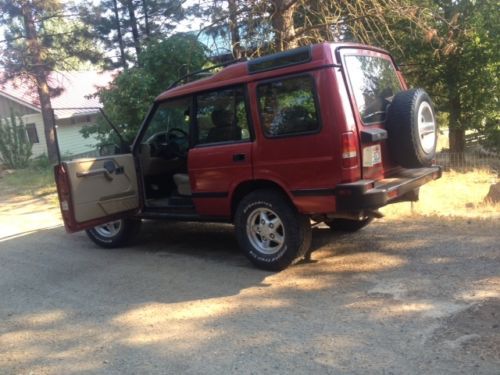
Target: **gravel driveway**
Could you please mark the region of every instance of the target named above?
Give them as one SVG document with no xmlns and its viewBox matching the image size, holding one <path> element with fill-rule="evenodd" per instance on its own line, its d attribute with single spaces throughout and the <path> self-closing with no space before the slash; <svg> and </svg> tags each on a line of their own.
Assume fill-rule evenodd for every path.
<svg viewBox="0 0 500 375">
<path fill-rule="evenodd" d="M 105 250 L 96 247 L 82 234 L 67 235 L 60 225 L 57 210 L 31 204 L 15 206 L 0 205 L 0 314 L 0 374 L 69 374 L 92 373 L 119 374 L 306 374 L 500 374 L 500 228 L 498 222 L 421 218 L 409 220 L 379 220 L 357 234 L 335 234 L 324 228 L 314 228 L 313 262 L 298 264 L 276 275 L 253 268 L 239 252 L 231 225 L 145 222 L 138 244 L 125 249 Z"/>
</svg>

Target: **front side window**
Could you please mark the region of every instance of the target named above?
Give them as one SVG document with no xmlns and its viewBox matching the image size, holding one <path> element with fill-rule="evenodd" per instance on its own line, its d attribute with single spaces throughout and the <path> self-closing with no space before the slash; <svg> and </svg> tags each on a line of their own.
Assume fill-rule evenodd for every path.
<svg viewBox="0 0 500 375">
<path fill-rule="evenodd" d="M 227 142 L 237 142 L 251 139 L 248 124 L 246 106 L 242 87 L 238 87 L 208 92 L 197 96 L 197 109 L 196 113 L 197 133 L 197 144 L 201 144 Z"/>
<path fill-rule="evenodd" d="M 401 85 L 394 68 L 390 60 L 384 58 L 371 56 L 349 55 L 345 57 L 345 64 L 357 107 L 364 124 L 382 122 L 385 120 L 387 106 L 391 101 L 393 96 L 402 90 Z"/>
<path fill-rule="evenodd" d="M 143 138 L 145 140 L 158 133 L 174 132 L 176 131 L 171 129 L 179 129 L 181 132 L 188 133 L 189 129 L 190 115 L 191 98 L 185 98 L 164 102 L 159 104 L 151 118 L 147 126 L 147 128 Z"/>
<path fill-rule="evenodd" d="M 177 152 L 186 152 L 189 146 L 190 109 L 192 101 L 190 97 L 168 101 L 160 103 L 151 117 L 142 138 L 142 143 L 151 145 L 153 152 L 159 152 L 160 148 L 175 147 Z"/>
<path fill-rule="evenodd" d="M 259 85 L 257 91 L 261 121 L 264 133 L 268 137 L 316 132 L 320 126 L 314 92 L 314 82 L 312 77 L 308 76 L 302 76 L 275 81 Z"/>
</svg>

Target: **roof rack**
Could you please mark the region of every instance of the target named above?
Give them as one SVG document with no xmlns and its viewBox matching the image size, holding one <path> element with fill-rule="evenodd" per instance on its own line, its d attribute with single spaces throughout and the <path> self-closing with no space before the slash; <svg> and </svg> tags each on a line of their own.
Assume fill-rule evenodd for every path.
<svg viewBox="0 0 500 375">
<path fill-rule="evenodd" d="M 180 83 L 189 78 L 193 76 L 198 75 L 202 73 L 208 72 L 214 69 L 222 67 L 226 67 L 233 64 L 240 62 L 246 61 L 245 57 L 240 59 L 236 59 L 232 60 L 222 63 L 214 65 L 210 67 L 199 70 L 192 73 L 187 74 L 175 81 L 169 86 L 168 86 L 167 90 L 169 90 L 175 87 Z"/>
<path fill-rule="evenodd" d="M 257 58 L 249 61 L 248 66 L 250 74 L 254 74 L 267 71 L 304 63 L 311 61 L 312 57 L 312 50 L 310 44 L 309 46 L 305 46 L 286 51 L 275 53 Z"/>
</svg>

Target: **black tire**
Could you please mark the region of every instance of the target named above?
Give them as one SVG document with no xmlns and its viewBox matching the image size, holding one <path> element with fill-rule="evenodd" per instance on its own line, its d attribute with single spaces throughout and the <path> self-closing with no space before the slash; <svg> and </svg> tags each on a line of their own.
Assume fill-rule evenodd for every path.
<svg viewBox="0 0 500 375">
<path fill-rule="evenodd" d="M 338 219 L 333 219 L 325 222 L 325 224 L 329 226 L 332 231 L 355 232 L 365 227 L 373 221 L 373 217 L 369 217 L 362 220 Z"/>
<path fill-rule="evenodd" d="M 310 221 L 308 217 L 297 212 L 294 206 L 280 192 L 270 189 L 263 189 L 252 192 L 242 199 L 235 213 L 235 223 L 236 235 L 240 246 L 249 260 L 255 265 L 261 269 L 277 271 L 283 270 L 301 257 L 305 256 L 311 245 L 311 230 Z M 266 240 L 269 245 L 266 249 Z"/>
<path fill-rule="evenodd" d="M 389 106 L 386 123 L 386 128 L 388 132 L 388 144 L 391 156 L 395 162 L 406 168 L 416 168 L 430 166 L 435 156 L 435 152 L 437 139 L 436 118 L 433 108 L 431 99 L 423 89 L 418 88 L 400 92 L 396 94 Z"/>
<path fill-rule="evenodd" d="M 141 224 L 141 220 L 135 219 L 121 219 L 86 230 L 87 236 L 96 244 L 104 248 L 115 248 L 127 245 L 140 231 Z"/>
</svg>

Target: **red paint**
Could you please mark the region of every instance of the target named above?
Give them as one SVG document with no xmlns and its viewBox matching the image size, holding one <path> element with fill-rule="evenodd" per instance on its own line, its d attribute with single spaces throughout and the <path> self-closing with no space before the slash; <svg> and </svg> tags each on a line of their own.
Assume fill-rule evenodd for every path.
<svg viewBox="0 0 500 375">
<path fill-rule="evenodd" d="M 224 144 L 196 147 L 189 151 L 188 162 L 189 174 L 194 203 L 198 214 L 203 216 L 224 217 L 229 217 L 231 212 L 230 201 L 230 194 L 241 183 L 252 179 L 252 146 L 251 142 L 240 142 L 242 143 Z M 215 197 L 195 198 L 197 194 L 203 194 L 205 193 L 227 193 L 226 197 L 214 198 Z M 244 159 L 242 160 L 234 161 L 234 157 Z"/>
<path fill-rule="evenodd" d="M 252 74 L 248 70 L 248 63 L 242 62 L 227 67 L 213 76 L 168 90 L 157 97 L 157 102 L 190 95 L 238 84 L 244 86 L 248 94 L 248 109 L 253 138 L 245 142 L 197 146 L 188 151 L 188 168 L 195 209 L 200 216 L 231 218 L 233 194 L 241 184 L 256 181 L 277 185 L 292 201 L 298 211 L 307 214 L 328 214 L 336 212 L 336 204 L 334 192 L 337 185 L 343 182 L 354 182 L 364 179 L 380 180 L 399 167 L 391 161 L 385 141 L 378 142 L 381 148 L 382 162 L 375 166 L 363 167 L 363 148 L 377 143 L 362 144 L 360 134 L 364 129 L 383 128 L 383 123 L 364 125 L 358 112 L 352 90 L 343 66 L 345 54 L 354 55 L 376 56 L 387 60 L 394 66 L 394 62 L 387 52 L 377 48 L 350 43 L 338 44 L 323 43 L 311 47 L 312 60 L 304 63 Z M 310 76 L 315 85 L 315 102 L 318 107 L 320 128 L 317 132 L 283 137 L 265 137 L 257 95 L 258 85 L 293 76 Z M 110 217 L 90 223 L 76 223 L 72 214 L 69 181 L 62 165 L 55 169 L 60 201 L 70 202 L 69 211 L 62 210 L 67 230 L 73 231 L 111 220 Z M 403 89 L 407 86 L 401 74 L 398 70 L 397 76 Z M 335 192 L 340 198 L 343 194 L 352 195 L 351 190 Z"/>
</svg>

